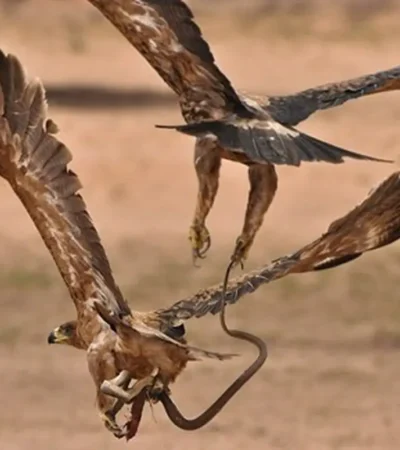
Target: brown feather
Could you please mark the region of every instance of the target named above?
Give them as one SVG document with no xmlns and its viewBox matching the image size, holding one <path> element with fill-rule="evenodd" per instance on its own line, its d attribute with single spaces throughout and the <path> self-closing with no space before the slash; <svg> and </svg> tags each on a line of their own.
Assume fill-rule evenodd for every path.
<svg viewBox="0 0 400 450">
<path fill-rule="evenodd" d="M 201 152 L 208 161 L 226 159 L 249 165 L 281 164 L 299 166 L 304 162 L 317 161 L 335 164 L 342 163 L 347 158 L 380 162 L 393 162 L 386 159 L 377 158 L 338 147 L 300 132 L 292 127 L 317 110 L 337 106 L 349 100 L 376 93 L 400 88 L 400 67 L 342 82 L 329 84 L 288 96 L 253 96 L 236 91 L 229 80 L 218 67 L 210 49 L 194 19 L 192 10 L 181 0 L 89 0 L 125 37 L 150 64 L 177 95 L 186 125 L 166 126 L 197 138 L 195 153 Z M 211 238 L 206 226 L 206 219 L 213 206 L 218 190 L 219 169 L 206 171 L 210 164 L 196 164 L 196 173 L 199 184 L 196 207 L 189 233 L 194 260 L 204 257 L 211 245 Z M 238 263 L 246 259 L 269 206 L 255 209 L 250 206 L 250 196 L 241 235 L 237 238 L 231 259 Z M 208 147 L 212 155 L 205 154 Z"/>
<path fill-rule="evenodd" d="M 113 418 L 106 413 L 111 411 L 113 399 L 100 391 L 103 381 L 113 378 L 121 371 L 128 371 L 131 376 L 137 379 L 149 376 L 156 368 L 160 379 L 165 387 L 176 379 L 188 362 L 203 357 L 221 360 L 230 358 L 235 355 L 207 351 L 187 345 L 183 337 L 176 339 L 170 336 L 181 336 L 180 332 L 167 334 L 151 324 L 144 314 L 132 314 L 114 281 L 108 261 L 98 235 L 89 215 L 82 197 L 77 193 L 82 188 L 78 176 L 66 167 L 72 158 L 68 149 L 52 133 L 57 130 L 46 118 L 45 92 L 40 81 L 27 81 L 18 60 L 10 55 L 6 56 L 0 50 L 0 174 L 10 185 L 28 212 L 53 258 L 68 288 L 77 310 L 78 319 L 55 329 L 48 337 L 48 344 L 63 343 L 87 350 L 88 366 L 97 390 L 97 405 L 108 424 L 118 435 L 117 425 L 111 424 Z"/>
<path fill-rule="evenodd" d="M 0 176 L 6 179 L 27 210 L 54 259 L 75 303 L 78 312 L 77 333 L 70 336 L 80 338 L 73 344 L 86 349 L 89 368 L 96 386 L 98 406 L 103 414 L 111 407 L 110 399 L 100 391 L 103 380 L 113 378 L 119 371 L 128 370 L 131 375 L 139 379 L 150 375 L 155 367 L 159 370 L 159 376 L 166 386 L 176 378 L 188 362 L 200 356 L 221 359 L 233 356 L 210 352 L 186 345 L 184 339 L 176 340 L 166 334 L 168 327 L 188 318 L 218 311 L 222 291 L 220 287 L 205 290 L 193 298 L 177 303 L 167 310 L 132 315 L 114 280 L 105 253 L 82 198 L 77 192 L 81 187 L 78 176 L 66 167 L 71 160 L 70 152 L 53 134 L 56 129 L 51 122 L 47 122 L 44 89 L 39 81 L 27 81 L 21 65 L 15 57 L 0 53 Z M 228 292 L 228 302 L 233 303 L 242 295 L 253 292 L 260 285 L 292 273 L 318 269 L 326 263 L 336 265 L 363 252 L 392 242 L 399 237 L 399 175 L 395 174 L 373 193 L 370 198 L 343 219 L 335 222 L 321 238 L 297 252 L 231 283 Z M 383 205 L 379 217 L 374 216 L 377 202 Z M 115 329 L 116 335 L 101 321 L 100 316 Z M 144 1 L 136 2 L 143 6 Z"/>
<path fill-rule="evenodd" d="M 181 98 L 185 116 L 189 119 L 188 114 L 193 118 L 219 118 L 228 111 L 232 112 L 241 111 L 245 113 L 246 109 L 228 80 L 217 67 L 208 45 L 203 38 L 199 28 L 192 19 L 193 15 L 188 6 L 182 0 L 89 0 L 126 38 L 142 55 L 151 65 L 174 92 Z"/>
<path fill-rule="evenodd" d="M 330 83 L 305 90 L 294 94 L 283 96 L 258 96 L 244 95 L 244 100 L 258 102 L 276 120 L 283 124 L 294 126 L 308 118 L 309 116 L 319 110 L 323 110 L 339 106 L 350 100 L 357 99 L 369 95 L 400 89 L 400 65 L 390 69 L 339 82 Z"/>
<path fill-rule="evenodd" d="M 244 153 L 248 159 L 256 163 L 265 163 L 282 164 L 299 166 L 302 161 L 323 161 L 331 163 L 343 162 L 344 157 L 367 160 L 379 161 L 383 160 L 340 148 L 302 133 L 277 120 L 269 112 L 268 108 L 257 102 L 236 93 L 227 77 L 219 70 L 209 47 L 203 37 L 200 29 L 193 19 L 193 15 L 189 7 L 181 0 L 89 0 L 126 38 L 145 58 L 171 88 L 178 94 L 183 115 L 188 125 L 168 126 L 163 128 L 172 128 L 195 137 L 213 137 L 230 152 Z M 377 75 L 361 81 L 353 80 L 346 84 L 346 90 L 362 91 L 366 83 L 385 86 L 382 77 Z M 337 92 L 344 89 L 344 85 L 329 85 L 329 91 Z M 309 93 L 300 97 L 307 99 L 313 96 Z M 390 74 L 390 80 L 394 79 L 395 74 Z M 280 104 L 284 101 L 274 101 Z"/>
<path fill-rule="evenodd" d="M 252 293 L 262 285 L 281 278 L 292 273 L 308 272 L 323 268 L 334 267 L 357 258 L 364 253 L 387 245 L 399 239 L 400 235 L 400 172 L 395 172 L 374 189 L 365 200 L 340 219 L 333 222 L 321 237 L 297 251 L 288 255 L 278 258 L 268 265 L 237 278 L 229 283 L 226 296 L 226 302 L 232 304 L 237 302 L 242 296 Z M 221 284 L 214 287 L 203 289 L 193 296 L 178 302 L 168 308 L 155 311 L 154 315 L 167 327 L 178 324 L 193 317 L 197 318 L 209 313 L 215 314 L 220 311 L 222 288 Z"/>
<path fill-rule="evenodd" d="M 53 257 L 75 303 L 78 313 L 78 334 L 86 333 L 84 340 L 88 345 L 99 331 L 99 324 L 94 324 L 99 313 L 107 323 L 107 315 L 118 319 L 120 328 L 127 328 L 131 334 L 159 340 L 161 345 L 166 342 L 197 356 L 224 359 L 232 356 L 207 351 L 188 346 L 177 341 L 145 322 L 142 315 L 131 316 L 131 312 L 114 280 L 108 261 L 96 230 L 87 211 L 83 199 L 77 192 L 81 187 L 80 178 L 65 165 L 72 159 L 68 149 L 44 127 L 46 115 L 44 88 L 39 81 L 27 82 L 24 77 L 22 66 L 15 57 L 0 52 L 0 73 L 8 92 L 2 84 L 2 110 L 5 112 L 1 118 L 0 129 L 0 175 L 7 180 L 27 210 Z M 25 127 L 19 127 L 18 115 L 28 115 L 32 118 L 26 122 L 29 126 L 40 127 L 40 132 L 32 131 L 27 145 Z M 35 104 L 35 112 L 31 112 L 32 100 L 37 96 L 25 94 L 29 91 L 41 91 L 42 108 Z M 83 327 L 79 320 L 89 322 L 90 326 Z M 102 314 L 97 304 L 100 303 L 106 314 Z M 15 133 L 14 128 L 20 130 L 21 135 Z M 125 321 L 126 316 L 131 317 Z M 31 136 L 36 136 L 34 141 Z"/>
<path fill-rule="evenodd" d="M 22 66 L 14 56 L 0 53 L 0 78 L 3 104 L 1 108 L 3 112 L 0 133 L 0 175 L 7 180 L 24 205 L 35 224 L 58 267 L 80 314 L 87 310 L 85 304 L 91 297 L 104 299 L 104 295 L 108 296 L 105 302 L 107 306 L 123 314 L 127 314 L 130 310 L 115 282 L 105 253 L 82 198 L 78 193 L 81 187 L 78 176 L 66 167 L 72 157 L 67 147 L 45 129 L 46 113 L 46 105 L 44 89 L 39 81 L 27 81 Z M 108 286 L 108 291 L 104 293 L 104 286 Z"/>
</svg>

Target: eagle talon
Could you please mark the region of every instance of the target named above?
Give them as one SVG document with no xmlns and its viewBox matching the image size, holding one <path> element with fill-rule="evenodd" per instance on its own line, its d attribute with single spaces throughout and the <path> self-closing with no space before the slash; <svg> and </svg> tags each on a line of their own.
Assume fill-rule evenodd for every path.
<svg viewBox="0 0 400 450">
<path fill-rule="evenodd" d="M 119 439 L 123 438 L 126 434 L 126 431 L 121 429 L 118 425 L 115 420 L 115 416 L 110 412 L 108 411 L 103 414 L 101 414 L 101 418 L 105 426 L 115 437 Z"/>
<path fill-rule="evenodd" d="M 202 259 L 204 259 L 206 257 L 206 253 L 207 253 L 211 246 L 211 237 L 207 230 L 207 235 L 204 242 L 203 241 L 203 246 L 198 252 L 198 256 Z"/>
<path fill-rule="evenodd" d="M 235 250 L 234 251 L 231 257 L 231 264 L 232 262 L 231 268 L 233 268 L 239 265 L 240 265 L 242 271 L 244 268 L 244 262 L 247 258 L 249 249 L 250 249 L 251 245 L 251 243 L 247 242 L 247 243 L 241 238 L 239 237 L 236 242 Z"/>
<path fill-rule="evenodd" d="M 191 243 L 192 247 L 192 253 L 193 263 L 195 267 L 200 267 L 195 263 L 199 259 L 205 259 L 207 253 L 211 246 L 211 237 L 206 227 L 202 226 L 192 225 L 189 232 L 189 239 Z"/>
<path fill-rule="evenodd" d="M 160 378 L 156 377 L 154 381 L 152 386 L 148 388 L 148 396 L 150 401 L 154 404 L 158 402 L 159 398 L 162 393 L 167 393 L 165 394 L 169 395 L 171 391 L 170 390 Z"/>
</svg>

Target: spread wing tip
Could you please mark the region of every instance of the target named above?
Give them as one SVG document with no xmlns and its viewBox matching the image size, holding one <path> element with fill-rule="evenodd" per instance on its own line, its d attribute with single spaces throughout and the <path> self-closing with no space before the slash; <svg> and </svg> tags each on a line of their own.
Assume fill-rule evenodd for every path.
<svg viewBox="0 0 400 450">
<path fill-rule="evenodd" d="M 130 310 L 114 280 L 105 252 L 82 197 L 78 192 L 82 186 L 77 175 L 68 166 L 72 159 L 71 151 L 55 136 L 58 128 L 51 119 L 47 118 L 47 106 L 45 90 L 40 80 L 28 78 L 25 70 L 18 58 L 0 50 L 0 104 L 2 112 L 0 119 L 0 177 L 6 179 L 27 210 L 60 271 L 78 310 L 82 308 L 84 304 L 82 283 L 90 283 L 84 278 L 80 278 L 83 266 L 90 282 L 100 286 L 112 306 L 116 303 L 119 311 L 128 314 Z"/>
</svg>

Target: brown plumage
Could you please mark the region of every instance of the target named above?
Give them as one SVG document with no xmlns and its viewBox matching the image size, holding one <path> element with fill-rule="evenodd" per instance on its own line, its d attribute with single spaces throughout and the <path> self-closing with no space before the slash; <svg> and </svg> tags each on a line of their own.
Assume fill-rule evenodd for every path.
<svg viewBox="0 0 400 450">
<path fill-rule="evenodd" d="M 391 175 L 370 192 L 366 199 L 343 217 L 333 222 L 321 237 L 297 251 L 276 259 L 267 265 L 236 278 L 229 283 L 226 295 L 226 303 L 234 304 L 244 295 L 252 293 L 261 286 L 291 274 L 308 272 L 329 269 L 354 260 L 366 252 L 380 248 L 394 242 L 400 238 L 400 170 Z M 222 291 L 222 284 L 209 288 L 203 289 L 193 296 L 175 303 L 172 307 L 157 311 L 164 322 L 164 326 L 175 326 L 193 317 L 201 317 L 208 313 L 215 314 L 220 310 Z"/>
<path fill-rule="evenodd" d="M 53 122 L 46 120 L 46 105 L 44 88 L 38 80 L 28 81 L 21 64 L 16 57 L 0 52 L 0 175 L 8 182 L 27 210 L 54 260 L 74 302 L 77 312 L 77 320 L 68 322 L 55 329 L 49 336 L 48 343 L 64 343 L 87 351 L 89 369 L 96 386 L 98 407 L 106 426 L 117 435 L 121 435 L 121 431 L 115 422 L 113 414 L 114 399 L 104 394 L 100 389 L 103 381 L 116 377 L 120 372 L 126 370 L 136 379 L 148 377 L 157 369 L 157 377 L 163 389 L 173 382 L 189 361 L 204 358 L 225 359 L 231 356 L 202 350 L 186 345 L 183 337 L 184 327 L 172 327 L 161 331 L 159 327 L 160 321 L 154 322 L 153 315 L 132 312 L 115 282 L 103 247 L 82 198 L 77 192 L 81 187 L 78 176 L 66 167 L 72 158 L 68 148 L 52 134 L 55 129 Z M 116 334 L 98 314 L 97 310 L 118 320 L 120 333 Z"/>
<path fill-rule="evenodd" d="M 199 186 L 196 206 L 190 234 L 194 257 L 204 257 L 211 244 L 210 235 L 206 227 L 206 219 L 213 205 L 218 189 L 221 158 L 236 161 L 248 166 L 250 189 L 244 224 L 231 258 L 236 263 L 241 262 L 246 258 L 265 215 L 273 200 L 277 187 L 277 176 L 274 165 L 281 164 L 299 166 L 302 162 L 321 161 L 332 163 L 342 163 L 346 157 L 354 159 L 384 161 L 345 150 L 297 131 L 293 126 L 304 120 L 316 111 L 340 105 L 349 100 L 372 94 L 400 88 L 400 66 L 389 70 L 338 83 L 329 84 L 288 96 L 253 96 L 237 92 L 226 77 L 218 68 L 209 47 L 196 23 L 188 6 L 181 0 L 89 0 L 127 39 L 145 58 L 177 95 L 183 116 L 188 125 L 172 126 L 177 130 L 196 137 L 194 160 Z"/>
<path fill-rule="evenodd" d="M 106 392 L 110 385 L 121 389 L 128 401 L 149 385 L 154 394 L 159 392 L 166 401 L 169 383 L 173 382 L 189 361 L 203 357 L 222 359 L 232 356 L 209 352 L 185 344 L 183 320 L 218 311 L 222 293 L 221 286 L 204 290 L 194 296 L 163 309 L 143 313 L 131 310 L 115 282 L 104 249 L 81 196 L 77 192 L 81 186 L 77 175 L 66 167 L 73 157 L 66 146 L 53 134 L 57 129 L 54 123 L 46 118 L 45 90 L 38 80 L 28 81 L 21 64 L 14 56 L 0 53 L 0 175 L 8 182 L 27 210 L 58 267 L 77 310 L 77 319 L 65 323 L 51 332 L 48 338 L 48 343 L 64 343 L 87 351 L 88 366 L 96 387 L 98 408 L 106 425 L 117 437 L 124 434 L 115 421 L 115 413 L 120 408 Z M 397 172 L 382 184 L 363 204 L 332 225 L 324 236 L 298 252 L 280 259 L 269 266 L 230 283 L 227 302 L 234 303 L 244 294 L 252 292 L 260 285 L 294 272 L 303 272 L 337 265 L 353 259 L 363 253 L 396 240 L 400 235 L 399 218 L 400 180 Z M 183 426 L 187 425 L 169 403 L 163 403 L 173 420 Z M 138 380 L 132 389 L 126 391 L 126 374 Z M 232 390 L 217 404 L 217 410 L 232 394 Z M 132 424 L 128 433 L 134 434 L 138 422 Z M 140 418 L 140 403 L 136 419 Z"/>
</svg>

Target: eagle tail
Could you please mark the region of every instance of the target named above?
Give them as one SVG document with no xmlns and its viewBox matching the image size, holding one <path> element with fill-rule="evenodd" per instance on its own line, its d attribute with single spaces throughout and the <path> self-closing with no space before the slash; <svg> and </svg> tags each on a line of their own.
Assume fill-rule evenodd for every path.
<svg viewBox="0 0 400 450">
<path fill-rule="evenodd" d="M 189 351 L 189 356 L 190 360 L 195 361 L 201 360 L 206 358 L 208 359 L 212 359 L 216 360 L 223 361 L 231 359 L 240 355 L 236 353 L 224 353 L 214 352 L 202 349 L 188 345 L 187 347 Z"/>
<path fill-rule="evenodd" d="M 243 153 L 252 161 L 259 163 L 270 163 L 278 165 L 289 165 L 298 166 L 303 162 L 321 161 L 334 164 L 343 163 L 345 158 L 378 162 L 392 163 L 395 161 L 378 158 L 344 149 L 312 137 L 293 128 L 282 125 L 272 120 L 257 120 L 239 119 L 235 122 L 223 121 L 206 121 L 181 125 L 156 125 L 156 128 L 167 129 L 173 129 L 184 134 L 196 137 L 208 137 L 216 139 L 226 148 L 239 153 Z"/>
</svg>

